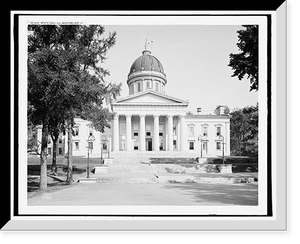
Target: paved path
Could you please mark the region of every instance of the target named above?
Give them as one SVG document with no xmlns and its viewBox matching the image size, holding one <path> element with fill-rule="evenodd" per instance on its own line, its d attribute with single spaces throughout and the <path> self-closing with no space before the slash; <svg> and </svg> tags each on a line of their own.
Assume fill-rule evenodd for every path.
<svg viewBox="0 0 300 244">
<path fill-rule="evenodd" d="M 211 206 L 232 205 L 258 205 L 258 183 L 242 184 L 207 184 L 199 183 L 147 184 L 121 184 L 91 183 L 76 183 L 71 187 L 37 196 L 28 199 L 28 205 L 33 206 L 41 205 L 46 206 L 78 205 L 76 206 L 95 205 L 180 205 L 187 206 L 192 205 L 207 205 Z"/>
</svg>

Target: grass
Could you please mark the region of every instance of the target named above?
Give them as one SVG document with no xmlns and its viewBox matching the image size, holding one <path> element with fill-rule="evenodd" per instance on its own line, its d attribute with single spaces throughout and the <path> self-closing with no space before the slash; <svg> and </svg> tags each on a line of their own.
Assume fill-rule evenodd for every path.
<svg viewBox="0 0 300 244">
<path fill-rule="evenodd" d="M 224 164 L 232 164 L 232 171 L 233 173 L 244 172 L 258 172 L 258 156 L 227 156 L 226 155 Z M 218 164 L 222 164 L 222 157 L 217 157 L 219 158 L 208 158 L 208 164 L 212 164 L 216 165 Z"/>
<path fill-rule="evenodd" d="M 258 156 L 225 156 L 225 163 L 228 164 L 258 164 Z M 208 158 L 208 163 L 217 164 L 222 164 L 222 157 L 217 157 L 219 158 Z"/>
</svg>

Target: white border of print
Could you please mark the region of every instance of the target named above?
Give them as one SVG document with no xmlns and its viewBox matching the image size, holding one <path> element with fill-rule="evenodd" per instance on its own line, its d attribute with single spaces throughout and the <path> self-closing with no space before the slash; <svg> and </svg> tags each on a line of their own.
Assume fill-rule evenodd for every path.
<svg viewBox="0 0 300 244">
<path fill-rule="evenodd" d="M 277 84 L 276 79 L 280 73 L 282 80 L 286 81 L 286 3 L 283 3 L 275 18 L 275 12 L 268 12 L 272 17 L 272 112 L 272 169 L 273 207 L 274 213 L 273 217 L 202 217 L 196 218 L 180 217 L 150 218 L 155 221 L 148 222 L 149 218 L 141 217 L 135 217 L 134 222 L 132 217 L 56 217 L 19 217 L 13 216 L 13 187 L 12 189 L 11 214 L 12 220 L 2 230 L 59 230 L 125 230 L 132 229 L 136 230 L 149 229 L 169 230 L 167 229 L 195 230 L 276 230 L 286 230 L 286 224 L 286 133 L 286 87 L 285 81 Z M 31 21 L 42 21 L 44 16 L 21 16 L 19 25 L 20 35 L 19 58 L 20 65 L 19 110 L 19 117 L 21 127 L 26 129 L 19 130 L 19 160 L 23 158 L 27 158 L 26 147 L 21 145 L 26 145 L 27 137 L 26 128 L 27 118 L 26 110 L 27 92 L 27 70 L 24 66 L 27 62 L 27 37 L 27 23 Z M 36 207 L 33 209 L 28 208 L 27 203 L 27 169 L 26 164 L 19 162 L 19 214 L 25 214 L 26 213 L 31 214 L 40 213 L 44 214 L 56 212 L 59 209 L 51 209 Z M 253 19 L 249 17 L 238 16 L 239 21 L 244 20 L 242 23 L 236 22 L 237 18 L 233 17 L 226 17 L 227 21 L 217 22 L 223 17 L 215 17 L 209 22 L 207 18 L 203 24 L 253 24 Z M 83 16 L 65 16 L 59 20 L 72 21 L 76 18 L 76 22 L 83 22 L 87 25 L 87 17 L 81 18 Z M 68 214 L 68 212 L 79 213 L 80 208 L 63 209 L 62 214 Z M 261 187 L 261 179 L 264 169 L 259 168 L 260 189 L 259 194 L 264 190 L 266 194 L 266 187 Z M 209 12 L 209 14 L 236 14 L 233 12 Z M 51 21 L 49 17 L 54 21 L 58 21 L 58 16 L 47 16 L 47 21 Z M 264 203 L 266 196 L 259 195 L 259 204 Z M 281 17 L 282 24 L 276 29 L 276 20 Z M 101 24 L 110 24 L 102 21 L 109 21 L 112 17 L 102 19 Z M 280 105 L 277 109 L 280 110 L 281 117 L 276 114 L 276 105 Z M 275 184 L 280 177 L 275 178 L 277 174 L 280 174 L 281 184 Z M 83 225 L 81 221 L 75 221 L 73 220 L 95 220 L 91 222 L 86 221 Z M 97 13 L 89 12 L 89 14 L 108 14 L 109 12 L 102 13 L 96 12 Z M 261 105 L 260 99 L 266 99 L 265 95 L 260 95 L 259 100 Z M 243 12 L 242 14 L 257 14 L 254 12 Z M 12 162 L 12 188 L 13 186 L 13 160 Z M 206 12 L 195 12 L 194 14 L 208 14 Z M 194 17 L 186 19 L 193 19 L 193 24 L 197 24 Z M 13 66 L 13 44 L 12 46 L 12 68 Z M 176 24 L 184 24 L 182 19 Z M 280 160 L 281 164 L 277 165 L 276 159 Z M 259 146 L 260 151 L 263 147 L 262 142 Z M 273 39 L 276 35 L 280 42 Z M 274 46 L 283 45 L 275 50 Z M 260 106 L 260 117 L 263 111 Z M 42 12 L 41 14 L 49 14 L 49 12 Z M 276 66 L 279 68 L 275 75 Z M 82 14 L 82 12 L 75 12 L 75 14 Z M 130 24 L 123 20 L 123 24 Z M 12 85 L 13 83 L 13 69 L 12 71 Z M 260 160 L 264 156 L 260 153 Z M 281 149 L 276 151 L 276 146 Z M 185 14 L 193 14 L 191 11 Z M 13 139 L 13 128 L 11 132 Z M 122 23 L 109 23 L 112 24 L 120 24 Z M 93 214 L 97 214 L 93 209 Z M 67 224 L 70 220 L 72 224 Z M 162 11 L 158 14 L 164 14 Z M 13 149 L 13 140 L 11 146 Z M 92 17 L 93 21 L 96 17 Z M 113 21 L 117 21 L 115 17 Z M 266 212 L 264 208 L 262 212 Z M 177 12 L 170 13 L 176 14 Z"/>
<path fill-rule="evenodd" d="M 216 214 L 231 215 L 262 215 L 266 214 L 267 204 L 267 159 L 266 149 L 267 141 L 266 137 L 267 127 L 266 119 L 267 111 L 266 95 L 267 87 L 266 82 L 261 82 L 259 94 L 260 112 L 260 118 L 259 143 L 259 162 L 264 162 L 259 164 L 259 202 L 258 206 L 180 206 L 89 206 L 88 208 L 85 206 L 27 206 L 27 177 L 26 170 L 27 164 L 21 163 L 19 165 L 20 176 L 19 177 L 19 184 L 20 214 L 176 214 L 181 215 L 188 214 L 201 215 Z M 168 17 L 154 16 L 147 16 L 138 21 L 134 18 L 141 18 L 139 17 L 131 17 L 83 16 L 21 16 L 22 21 L 19 28 L 20 32 L 20 77 L 26 77 L 27 71 L 26 66 L 21 66 L 21 64 L 25 64 L 27 60 L 27 25 L 32 23 L 39 24 L 68 23 L 72 23 L 76 19 L 75 23 L 92 24 L 97 24 L 104 23 L 103 25 L 129 24 L 137 22 L 144 25 L 156 23 L 162 24 L 185 25 L 196 25 L 201 24 L 212 25 L 221 24 L 226 25 L 259 24 L 259 51 L 260 49 L 259 76 L 260 80 L 267 80 L 267 40 L 267 21 L 266 17 L 238 17 L 234 16 L 230 17 L 206 17 L 201 16 L 185 17 L 180 18 L 172 16 Z M 27 93 L 20 94 L 20 105 L 20 120 L 26 118 L 26 109 Z M 26 120 L 20 124 L 25 128 L 20 130 L 20 145 L 26 145 L 27 136 L 26 127 Z M 21 79 L 20 86 L 20 91 L 26 91 L 27 83 L 27 79 Z M 26 147 L 21 147 L 20 158 L 26 158 Z"/>
</svg>

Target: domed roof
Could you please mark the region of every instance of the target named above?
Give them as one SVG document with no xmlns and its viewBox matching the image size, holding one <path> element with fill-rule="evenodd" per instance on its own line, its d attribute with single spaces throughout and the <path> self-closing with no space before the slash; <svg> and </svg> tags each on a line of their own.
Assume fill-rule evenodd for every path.
<svg viewBox="0 0 300 244">
<path fill-rule="evenodd" d="M 165 76 L 164 70 L 162 65 L 160 61 L 155 57 L 152 54 L 151 56 L 151 52 L 147 50 L 144 50 L 142 53 L 143 55 L 137 58 L 133 63 L 130 69 L 130 71 L 129 75 L 134 72 L 139 71 L 154 71 L 162 73 Z"/>
</svg>

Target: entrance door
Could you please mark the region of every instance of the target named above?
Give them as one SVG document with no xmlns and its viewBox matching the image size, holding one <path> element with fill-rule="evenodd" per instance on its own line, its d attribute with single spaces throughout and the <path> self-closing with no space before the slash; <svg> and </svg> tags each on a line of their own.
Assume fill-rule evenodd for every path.
<svg viewBox="0 0 300 244">
<path fill-rule="evenodd" d="M 152 151 L 152 138 L 146 138 L 146 151 Z"/>
</svg>

